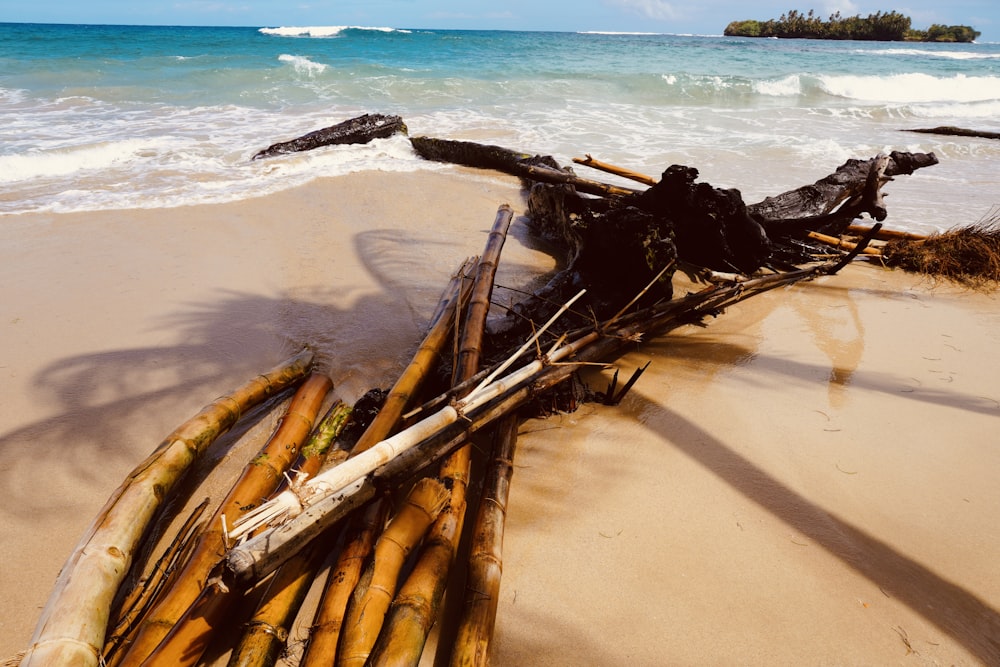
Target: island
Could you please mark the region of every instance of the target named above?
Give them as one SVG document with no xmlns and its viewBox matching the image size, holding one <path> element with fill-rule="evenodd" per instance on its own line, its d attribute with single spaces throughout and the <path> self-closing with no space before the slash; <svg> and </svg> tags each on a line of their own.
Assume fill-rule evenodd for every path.
<svg viewBox="0 0 1000 667">
<path fill-rule="evenodd" d="M 791 10 L 779 18 L 764 21 L 752 20 L 733 21 L 724 29 L 725 36 L 791 38 L 845 40 L 935 42 L 973 42 L 982 34 L 968 26 L 949 26 L 935 24 L 926 30 L 912 29 L 910 17 L 895 11 L 873 13 L 864 18 L 859 15 L 844 18 L 838 11 L 824 21 L 811 10 L 804 14 L 796 10 Z"/>
</svg>

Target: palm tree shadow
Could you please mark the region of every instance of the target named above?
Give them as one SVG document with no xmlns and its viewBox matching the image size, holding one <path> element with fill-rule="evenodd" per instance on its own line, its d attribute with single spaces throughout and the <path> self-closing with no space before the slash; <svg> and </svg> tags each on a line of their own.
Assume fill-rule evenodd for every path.
<svg viewBox="0 0 1000 667">
<path fill-rule="evenodd" d="M 979 597 L 897 550 L 891 545 L 864 531 L 791 489 L 707 431 L 659 401 L 639 394 L 633 398 L 662 413 L 665 418 L 656 420 L 656 433 L 664 442 L 669 442 L 735 490 L 805 536 L 953 638 L 986 664 L 1000 664 L 1000 613 Z"/>
<path fill-rule="evenodd" d="M 40 469 L 56 467 L 89 493 L 107 489 L 109 467 L 125 470 L 144 458 L 166 434 L 209 402 L 306 346 L 314 351 L 316 368 L 332 376 L 338 397 L 351 403 L 372 387 L 391 384 L 420 340 L 422 329 L 453 269 L 439 260 L 441 275 L 428 271 L 421 254 L 461 255 L 457 244 L 439 244 L 414 255 L 409 248 L 427 245 L 427 240 L 393 230 L 370 230 L 354 236 L 358 266 L 349 268 L 374 277 L 374 287 L 298 286 L 276 296 L 222 289 L 203 301 L 190 302 L 151 321 L 150 330 L 178 343 L 170 345 L 115 349 L 58 359 L 42 368 L 30 382 L 35 399 L 50 407 L 49 416 L 0 434 L 0 454 L 7 464 L 0 475 L 0 494 L 16 502 L 22 514 L 45 518 L 65 511 L 65 503 L 51 496 L 24 491 L 24 479 Z"/>
</svg>

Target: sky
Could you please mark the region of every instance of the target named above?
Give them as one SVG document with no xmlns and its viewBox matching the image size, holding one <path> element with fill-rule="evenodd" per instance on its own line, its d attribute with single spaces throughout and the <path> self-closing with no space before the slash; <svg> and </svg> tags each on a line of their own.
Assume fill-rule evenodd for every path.
<svg viewBox="0 0 1000 667">
<path fill-rule="evenodd" d="M 971 26 L 982 33 L 980 41 L 1000 41 L 1000 0 L 902 0 L 898 3 L 860 0 L 818 0 L 802 3 L 792 0 L 77 0 L 0 0 L 0 22 L 39 22 L 109 24 L 241 26 L 316 26 L 349 25 L 412 28 L 646 32 L 685 34 L 720 34 L 731 20 L 776 18 L 792 8 L 804 12 L 813 9 L 824 18 L 837 11 L 845 16 L 895 10 L 912 18 L 913 28 L 926 28 L 935 23 Z"/>
</svg>

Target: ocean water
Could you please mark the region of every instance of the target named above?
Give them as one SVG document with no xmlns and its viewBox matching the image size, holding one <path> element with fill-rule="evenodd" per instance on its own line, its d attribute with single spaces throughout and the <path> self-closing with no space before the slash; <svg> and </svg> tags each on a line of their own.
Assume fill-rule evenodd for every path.
<svg viewBox="0 0 1000 667">
<path fill-rule="evenodd" d="M 367 112 L 399 114 L 412 134 L 479 141 L 552 156 L 564 163 L 586 154 L 656 176 L 672 163 L 693 166 L 713 185 L 740 188 L 748 203 L 814 181 L 852 157 L 866 158 L 887 150 L 934 151 L 942 164 L 888 185 L 889 225 L 926 231 L 982 220 L 1000 203 L 999 141 L 916 134 L 905 129 L 950 125 L 1000 132 L 1000 46 L 738 39 L 718 36 L 419 30 L 384 27 L 271 27 L 223 28 L 0 24 L 0 215 L 177 206 L 244 199 L 359 170 L 399 171 L 449 168 L 417 159 L 403 137 L 252 162 L 248 159 L 259 149 Z"/>
</svg>

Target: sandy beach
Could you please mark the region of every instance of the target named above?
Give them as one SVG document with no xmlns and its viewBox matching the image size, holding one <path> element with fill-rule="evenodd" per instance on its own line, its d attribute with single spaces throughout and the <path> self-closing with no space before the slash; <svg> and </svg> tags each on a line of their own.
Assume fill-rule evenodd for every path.
<svg viewBox="0 0 1000 667">
<path fill-rule="evenodd" d="M 620 407 L 594 406 L 522 425 L 512 482 L 494 660 L 495 665 L 775 665 L 1000 664 L 999 471 L 999 298 L 868 265 L 857 265 L 833 276 L 755 297 L 707 324 L 641 344 L 618 362 L 624 373 L 651 360 L 651 367 Z M 6 606 L 0 621 L 0 659 L 24 649 L 60 568 L 90 521 L 124 477 L 173 428 L 216 397 L 308 344 L 335 383 L 334 395 L 350 403 L 372 387 L 389 386 L 408 360 L 447 280 L 464 258 L 480 253 L 499 204 L 525 208 L 515 179 L 457 169 L 436 172 L 355 174 L 244 202 L 184 208 L 9 216 L 0 219 L 0 523 L 0 591 Z M 531 290 L 557 265 L 517 216 L 505 247 L 498 284 Z M 611 372 L 592 370 L 588 378 L 601 389 Z M 238 470 L 235 451 L 224 463 Z"/>
</svg>

